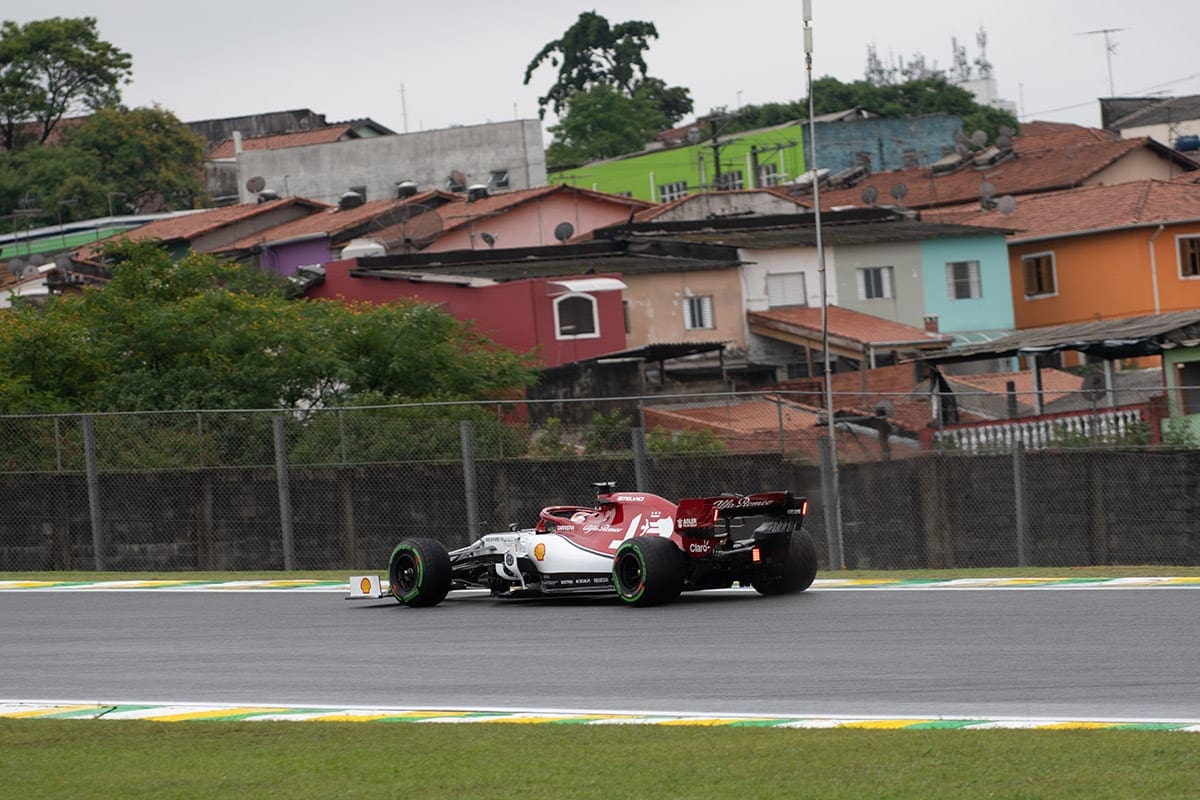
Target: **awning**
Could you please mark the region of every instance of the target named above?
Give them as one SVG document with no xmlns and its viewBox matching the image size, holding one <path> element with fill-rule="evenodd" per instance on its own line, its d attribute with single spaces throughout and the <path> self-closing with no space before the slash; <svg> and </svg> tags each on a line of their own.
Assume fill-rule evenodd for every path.
<svg viewBox="0 0 1200 800">
<path fill-rule="evenodd" d="M 561 279 L 547 281 L 548 292 L 552 294 L 571 293 L 587 293 L 622 290 L 628 287 L 624 282 L 616 278 L 598 277 L 596 278 Z"/>
</svg>

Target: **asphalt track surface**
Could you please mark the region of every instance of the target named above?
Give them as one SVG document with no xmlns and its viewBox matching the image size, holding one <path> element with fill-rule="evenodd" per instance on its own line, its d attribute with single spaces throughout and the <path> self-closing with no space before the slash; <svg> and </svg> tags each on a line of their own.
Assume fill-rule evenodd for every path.
<svg viewBox="0 0 1200 800">
<path fill-rule="evenodd" d="M 437 609 L 406 609 L 390 601 L 351 602 L 329 593 L 0 592 L 0 695 L 11 700 L 58 698 L 113 701 L 543 709 L 741 714 L 1046 717 L 1197 720 L 1200 716 L 1200 589 L 817 590 L 797 596 L 764 599 L 749 591 L 690 594 L 662 608 L 629 609 L 612 600 L 502 602 L 480 595 L 453 595 Z"/>
</svg>

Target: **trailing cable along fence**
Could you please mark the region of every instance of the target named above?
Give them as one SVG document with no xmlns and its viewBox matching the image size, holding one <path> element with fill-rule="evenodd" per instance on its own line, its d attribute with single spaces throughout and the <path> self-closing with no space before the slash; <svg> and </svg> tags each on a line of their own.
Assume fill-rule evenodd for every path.
<svg viewBox="0 0 1200 800">
<path fill-rule="evenodd" d="M 479 403 L 445 403 L 291 411 L 209 411 L 0 417 L 0 570 L 224 570 L 380 568 L 395 542 L 408 535 L 431 536 L 458 547 L 483 532 L 533 524 L 542 505 L 589 503 L 595 482 L 615 481 L 618 487 L 678 497 L 786 489 L 809 498 L 808 527 L 825 568 L 926 568 L 1116 564 L 1200 564 L 1200 454 L 1185 427 L 1164 442 L 1155 407 L 1083 410 L 1041 420 L 1036 436 L 1019 418 L 932 425 L 930 397 L 874 395 L 852 412 L 850 398 L 839 398 L 834 459 L 820 396 L 791 392 L 750 393 Z"/>
</svg>

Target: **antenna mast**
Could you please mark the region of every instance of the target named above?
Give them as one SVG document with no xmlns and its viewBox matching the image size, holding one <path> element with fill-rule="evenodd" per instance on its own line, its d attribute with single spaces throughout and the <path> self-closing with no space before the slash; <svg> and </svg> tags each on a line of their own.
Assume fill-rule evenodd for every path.
<svg viewBox="0 0 1200 800">
<path fill-rule="evenodd" d="M 1107 66 L 1109 83 L 1109 96 L 1114 98 L 1115 94 L 1112 64 L 1112 56 L 1116 51 L 1117 43 L 1111 40 L 1111 35 L 1117 32 L 1127 30 L 1127 28 L 1107 28 L 1083 32 L 1076 35 L 1103 35 L 1105 42 Z"/>
</svg>

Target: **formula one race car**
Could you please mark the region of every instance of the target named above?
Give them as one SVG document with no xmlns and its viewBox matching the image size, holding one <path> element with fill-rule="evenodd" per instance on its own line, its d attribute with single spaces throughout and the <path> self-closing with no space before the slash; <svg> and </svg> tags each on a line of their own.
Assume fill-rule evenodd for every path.
<svg viewBox="0 0 1200 800">
<path fill-rule="evenodd" d="M 685 590 L 728 588 L 735 582 L 752 585 L 761 595 L 776 595 L 803 591 L 812 584 L 818 564 L 812 540 L 801 528 L 808 501 L 783 491 L 683 499 L 677 504 L 646 492 L 613 492 L 613 484 L 596 484 L 598 491 L 595 506 L 552 506 L 542 509 L 535 527 L 485 535 L 469 546 L 449 551 L 438 541 L 427 538 L 406 539 L 397 545 L 390 556 L 388 592 L 407 607 L 433 606 L 441 602 L 452 588 L 483 588 L 502 598 L 615 592 L 623 602 L 637 607 L 669 603 Z M 379 587 L 367 578 L 351 578 L 352 597 L 366 597 Z M 746 530 L 744 518 L 759 517 L 762 521 L 741 539 L 736 536 Z"/>
</svg>

